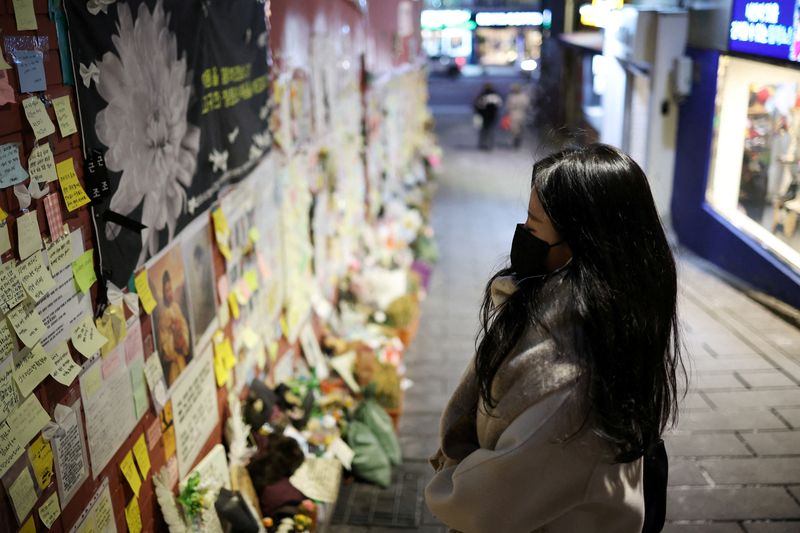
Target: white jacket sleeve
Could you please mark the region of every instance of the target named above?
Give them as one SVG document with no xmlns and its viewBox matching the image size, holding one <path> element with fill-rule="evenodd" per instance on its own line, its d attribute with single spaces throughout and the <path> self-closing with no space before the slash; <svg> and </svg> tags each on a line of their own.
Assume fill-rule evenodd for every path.
<svg viewBox="0 0 800 533">
<path fill-rule="evenodd" d="M 617 482 L 619 465 L 609 465 L 598 462 L 599 453 L 590 444 L 598 439 L 592 436 L 588 440 L 580 437 L 566 443 L 557 442 L 557 437 L 563 437 L 564 419 L 569 417 L 571 386 L 540 401 L 518 416 L 501 435 L 494 450 L 478 449 L 458 464 L 445 467 L 434 475 L 425 492 L 426 500 L 431 512 L 451 528 L 467 533 L 530 532 L 547 525 L 547 531 L 630 531 L 641 530 L 641 498 L 636 499 L 635 490 L 641 491 L 641 474 L 628 485 Z"/>
</svg>

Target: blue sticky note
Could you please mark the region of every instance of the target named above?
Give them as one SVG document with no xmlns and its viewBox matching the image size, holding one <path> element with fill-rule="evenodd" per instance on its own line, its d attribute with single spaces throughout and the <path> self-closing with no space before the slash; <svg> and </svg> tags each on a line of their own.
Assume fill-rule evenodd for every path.
<svg viewBox="0 0 800 533">
<path fill-rule="evenodd" d="M 20 183 L 28 178 L 28 173 L 21 165 L 19 157 L 19 150 L 17 145 L 12 143 L 8 143 L 0 145 L 0 188 L 6 188 Z"/>
<path fill-rule="evenodd" d="M 20 91 L 23 93 L 30 93 L 44 91 L 46 90 L 46 82 L 42 52 L 38 50 L 17 50 L 12 56 L 17 65 L 20 85 Z"/>
</svg>

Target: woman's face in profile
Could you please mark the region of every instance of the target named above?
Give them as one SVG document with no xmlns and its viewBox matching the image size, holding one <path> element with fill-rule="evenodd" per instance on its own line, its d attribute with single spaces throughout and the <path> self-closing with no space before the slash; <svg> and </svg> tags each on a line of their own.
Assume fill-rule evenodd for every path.
<svg viewBox="0 0 800 533">
<path fill-rule="evenodd" d="M 562 241 L 562 237 L 555 228 L 551 220 L 545 211 L 539 198 L 538 191 L 532 188 L 530 196 L 528 208 L 528 214 L 525 226 L 530 233 L 539 239 L 546 242 L 551 245 Z M 548 271 L 552 271 L 564 265 L 572 256 L 572 252 L 568 243 L 565 242 L 557 246 L 551 247 L 545 259 L 545 266 Z"/>
</svg>

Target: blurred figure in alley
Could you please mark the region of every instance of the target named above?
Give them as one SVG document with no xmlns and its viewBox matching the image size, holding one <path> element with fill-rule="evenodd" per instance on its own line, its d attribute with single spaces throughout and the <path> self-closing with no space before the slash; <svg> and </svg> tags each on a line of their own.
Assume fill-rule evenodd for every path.
<svg viewBox="0 0 800 533">
<path fill-rule="evenodd" d="M 527 93 L 522 90 L 520 84 L 514 83 L 511 87 L 511 91 L 506 103 L 506 105 L 510 121 L 510 131 L 512 136 L 514 149 L 518 149 L 521 145 L 522 141 L 522 135 L 527 114 L 530 103 L 530 99 Z"/>
<path fill-rule="evenodd" d="M 478 145 L 479 149 L 488 150 L 492 150 L 494 145 L 494 134 L 499 112 L 503 104 L 502 98 L 496 91 L 491 83 L 485 83 L 480 93 L 475 99 L 473 105 L 474 112 L 480 116 L 481 121 L 479 133 L 479 141 Z"/>
</svg>

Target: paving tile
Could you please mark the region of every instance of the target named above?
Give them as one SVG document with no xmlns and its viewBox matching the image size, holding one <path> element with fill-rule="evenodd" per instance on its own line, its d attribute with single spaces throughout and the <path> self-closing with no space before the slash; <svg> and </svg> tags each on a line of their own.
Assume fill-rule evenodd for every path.
<svg viewBox="0 0 800 533">
<path fill-rule="evenodd" d="M 800 407 L 800 386 L 792 389 L 758 390 L 752 390 L 732 392 L 719 392 L 709 391 L 707 394 L 708 398 L 717 406 L 755 408 L 781 407 L 788 406 L 794 407 L 796 406 Z"/>
<path fill-rule="evenodd" d="M 681 410 L 690 409 L 706 409 L 713 406 L 708 403 L 699 393 L 695 392 L 690 392 L 679 402 L 679 407 Z"/>
<path fill-rule="evenodd" d="M 741 381 L 737 379 L 733 371 L 727 371 L 723 373 L 714 373 L 698 372 L 693 376 L 690 377 L 690 388 L 707 391 L 717 389 L 732 389 L 743 390 L 745 387 Z"/>
<path fill-rule="evenodd" d="M 703 523 L 667 523 L 661 533 L 743 533 L 737 522 L 705 522 Z"/>
<path fill-rule="evenodd" d="M 725 488 L 716 487 L 712 488 L 668 488 L 667 520 L 736 520 L 783 519 L 800 517 L 800 505 L 781 487 L 757 487 Z"/>
<path fill-rule="evenodd" d="M 755 458 L 739 458 L 709 459 L 699 460 L 698 464 L 706 471 L 717 484 L 786 484 L 800 481 L 800 460 L 780 458 L 757 457 Z"/>
<path fill-rule="evenodd" d="M 743 370 L 738 373 L 741 377 L 751 388 L 768 387 L 796 387 L 796 383 L 779 370 L 761 371 L 749 371 Z"/>
<path fill-rule="evenodd" d="M 703 335 L 702 338 L 705 345 L 712 350 L 713 353 L 719 356 L 724 356 L 740 354 L 753 354 L 754 351 L 750 344 L 731 332 L 721 334 Z"/>
<path fill-rule="evenodd" d="M 699 371 L 712 371 L 761 370 L 774 369 L 775 365 L 758 355 L 735 355 L 737 356 L 721 357 L 716 358 L 710 357 L 697 357 L 691 360 L 692 369 Z"/>
<path fill-rule="evenodd" d="M 693 461 L 670 458 L 669 464 L 668 483 L 671 486 L 707 486 L 708 482 L 701 472 L 696 462 Z"/>
<path fill-rule="evenodd" d="M 668 453 L 671 457 L 676 456 L 752 456 L 752 454 L 736 435 L 720 433 L 706 434 L 673 434 L 665 435 L 665 442 Z"/>
<path fill-rule="evenodd" d="M 686 431 L 697 430 L 720 431 L 768 429 L 785 429 L 786 425 L 769 410 L 751 409 L 717 409 L 715 410 L 693 410 L 680 413 L 678 423 L 678 430 Z M 735 394 L 745 394 L 743 391 Z"/>
<path fill-rule="evenodd" d="M 777 408 L 776 410 L 783 418 L 787 420 L 792 427 L 796 429 L 800 429 L 800 407 L 795 408 Z"/>
<path fill-rule="evenodd" d="M 797 533 L 800 529 L 800 518 L 796 519 L 798 520 L 785 521 L 743 522 L 743 526 L 748 533 Z"/>
<path fill-rule="evenodd" d="M 799 456 L 796 461 L 800 462 L 800 431 L 772 431 L 748 434 L 744 434 L 743 437 L 749 446 L 759 455 L 784 455 L 795 454 Z M 800 478 L 796 481 L 800 482 Z"/>
<path fill-rule="evenodd" d="M 796 499 L 800 502 L 800 485 L 796 486 L 790 487 L 788 489 L 789 491 L 794 497 Z"/>
</svg>

